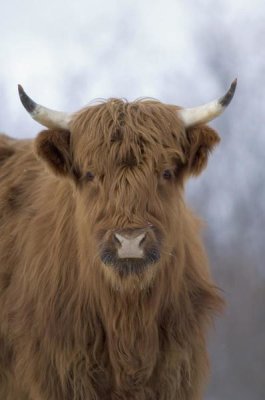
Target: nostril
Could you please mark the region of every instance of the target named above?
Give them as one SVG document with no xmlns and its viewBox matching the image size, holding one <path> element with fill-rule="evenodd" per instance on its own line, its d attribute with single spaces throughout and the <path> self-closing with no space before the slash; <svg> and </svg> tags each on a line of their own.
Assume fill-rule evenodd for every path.
<svg viewBox="0 0 265 400">
<path fill-rule="evenodd" d="M 120 247 L 122 243 L 120 235 L 115 234 L 113 235 L 115 243 L 119 245 Z M 119 235 L 120 238 L 118 238 Z"/>
<path fill-rule="evenodd" d="M 147 237 L 146 233 L 141 234 L 144 236 L 140 239 L 139 244 L 139 248 L 146 240 L 146 235 Z"/>
</svg>

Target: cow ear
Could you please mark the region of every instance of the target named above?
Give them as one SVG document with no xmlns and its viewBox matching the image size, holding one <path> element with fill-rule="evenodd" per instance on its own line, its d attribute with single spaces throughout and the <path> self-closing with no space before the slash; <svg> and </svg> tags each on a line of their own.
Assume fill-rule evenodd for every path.
<svg viewBox="0 0 265 400">
<path fill-rule="evenodd" d="M 209 154 L 219 142 L 220 138 L 216 131 L 206 125 L 201 125 L 193 127 L 187 129 L 186 132 L 188 144 L 186 154 L 187 154 L 188 170 L 189 173 L 196 176 L 200 174 L 207 164 Z"/>
<path fill-rule="evenodd" d="M 72 165 L 72 158 L 70 146 L 70 132 L 66 130 L 45 130 L 40 133 L 37 137 L 35 143 L 35 150 L 38 156 L 47 163 L 48 167 L 57 175 L 66 176 L 71 173 Z"/>
</svg>

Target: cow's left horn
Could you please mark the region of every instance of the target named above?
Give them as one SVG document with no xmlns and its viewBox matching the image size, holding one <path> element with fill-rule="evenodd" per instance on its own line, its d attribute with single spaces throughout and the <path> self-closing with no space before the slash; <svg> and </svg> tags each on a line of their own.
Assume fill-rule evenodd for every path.
<svg viewBox="0 0 265 400">
<path fill-rule="evenodd" d="M 236 88 L 237 82 L 237 78 L 231 84 L 230 88 L 224 96 L 218 99 L 198 107 L 192 108 L 186 108 L 178 110 L 178 114 L 184 123 L 185 127 L 189 127 L 209 122 L 221 114 L 230 103 L 234 95 Z"/>
<path fill-rule="evenodd" d="M 50 128 L 69 129 L 69 124 L 71 120 L 72 114 L 63 112 L 56 111 L 49 109 L 34 102 L 25 92 L 21 85 L 18 85 L 18 90 L 21 102 L 27 111 L 28 111 L 32 118 L 44 126 Z"/>
</svg>

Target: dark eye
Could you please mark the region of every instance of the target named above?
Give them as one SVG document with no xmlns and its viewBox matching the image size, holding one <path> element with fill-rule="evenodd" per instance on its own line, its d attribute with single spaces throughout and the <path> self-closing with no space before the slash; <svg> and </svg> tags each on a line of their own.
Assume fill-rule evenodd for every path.
<svg viewBox="0 0 265 400">
<path fill-rule="evenodd" d="M 89 172 L 86 173 L 85 177 L 86 181 L 93 181 L 94 177 L 95 177 L 93 173 L 89 171 Z"/>
<path fill-rule="evenodd" d="M 168 170 L 164 170 L 162 175 L 165 180 L 170 180 L 172 178 L 172 174 L 171 170 L 167 169 Z"/>
</svg>

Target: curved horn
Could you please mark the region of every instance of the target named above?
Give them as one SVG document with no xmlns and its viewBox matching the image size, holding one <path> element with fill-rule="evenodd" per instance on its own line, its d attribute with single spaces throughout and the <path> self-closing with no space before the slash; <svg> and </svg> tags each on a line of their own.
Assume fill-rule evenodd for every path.
<svg viewBox="0 0 265 400">
<path fill-rule="evenodd" d="M 50 128 L 69 129 L 69 124 L 71 120 L 71 114 L 63 112 L 55 111 L 47 108 L 36 103 L 27 95 L 21 85 L 18 85 L 18 90 L 21 102 L 25 108 L 29 113 L 33 119 L 46 127 Z"/>
<path fill-rule="evenodd" d="M 232 83 L 229 89 L 226 94 L 222 97 L 218 99 L 198 107 L 192 108 L 186 108 L 178 110 L 178 114 L 184 123 L 185 127 L 190 127 L 196 125 L 210 122 L 212 120 L 218 116 L 224 111 L 231 101 L 234 95 L 236 89 L 237 83 L 237 78 Z"/>
</svg>

